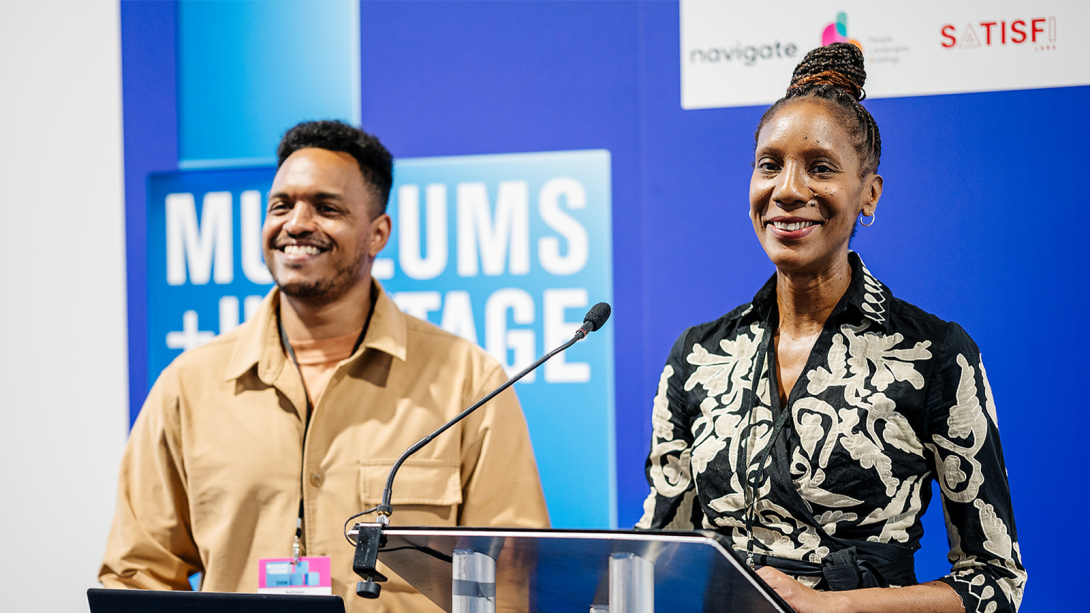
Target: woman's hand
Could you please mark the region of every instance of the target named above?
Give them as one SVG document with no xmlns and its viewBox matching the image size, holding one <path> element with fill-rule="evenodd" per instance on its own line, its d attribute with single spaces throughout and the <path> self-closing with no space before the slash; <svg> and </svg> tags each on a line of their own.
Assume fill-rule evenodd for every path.
<svg viewBox="0 0 1090 613">
<path fill-rule="evenodd" d="M 778 570 L 766 565 L 755 572 L 786 602 L 799 613 L 842 613 L 848 611 L 841 593 L 835 592 L 821 592 L 808 587 Z"/>
<path fill-rule="evenodd" d="M 886 613 L 964 613 L 963 604 L 953 589 L 945 583 L 936 581 L 900 588 L 874 588 L 833 592 L 818 591 L 806 586 L 775 568 L 766 566 L 756 570 L 757 574 L 788 604 L 799 613 L 853 613 L 857 611 L 874 611 Z"/>
</svg>

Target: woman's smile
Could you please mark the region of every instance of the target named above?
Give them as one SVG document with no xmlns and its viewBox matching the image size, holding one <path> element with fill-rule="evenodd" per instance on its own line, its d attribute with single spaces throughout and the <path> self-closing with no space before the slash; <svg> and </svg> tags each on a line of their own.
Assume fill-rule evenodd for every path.
<svg viewBox="0 0 1090 613">
<path fill-rule="evenodd" d="M 798 240 L 807 236 L 819 226 L 823 222 L 815 220 L 792 217 L 778 217 L 767 221 L 766 226 L 770 227 L 773 234 L 782 240 Z"/>
</svg>

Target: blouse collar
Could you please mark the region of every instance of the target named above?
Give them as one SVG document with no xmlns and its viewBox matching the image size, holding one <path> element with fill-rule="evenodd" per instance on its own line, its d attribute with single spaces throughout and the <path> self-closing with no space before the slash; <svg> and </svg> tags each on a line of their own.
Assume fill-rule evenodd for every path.
<svg viewBox="0 0 1090 613">
<path fill-rule="evenodd" d="M 852 278 L 848 288 L 830 315 L 830 319 L 839 320 L 843 318 L 849 323 L 861 323 L 864 317 L 884 330 L 888 330 L 888 310 L 892 296 L 888 289 L 877 280 L 854 251 L 849 251 L 848 257 L 852 272 Z M 755 295 L 752 301 L 752 316 L 768 322 L 776 306 L 776 275 L 775 272 L 759 291 Z"/>
</svg>

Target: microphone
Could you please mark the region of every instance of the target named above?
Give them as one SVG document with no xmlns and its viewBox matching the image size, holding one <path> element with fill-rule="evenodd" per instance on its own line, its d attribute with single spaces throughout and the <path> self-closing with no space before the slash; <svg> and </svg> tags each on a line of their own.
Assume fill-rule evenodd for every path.
<svg viewBox="0 0 1090 613">
<path fill-rule="evenodd" d="M 389 517 L 393 511 L 391 504 L 393 482 L 398 470 L 409 457 L 454 425 L 550 359 L 586 337 L 591 332 L 598 330 L 608 320 L 612 309 L 606 302 L 598 302 L 588 311 L 581 326 L 577 329 L 572 339 L 548 353 L 450 420 L 406 450 L 393 466 L 388 476 L 383 494 L 382 503 L 375 508 L 350 517 L 345 523 L 345 527 L 353 519 L 376 510 L 379 515 L 376 524 L 369 524 L 369 534 L 365 537 L 362 523 L 357 525 L 356 557 L 353 564 L 354 571 L 364 579 L 357 587 L 357 594 L 366 598 L 377 598 L 381 588 L 376 582 L 386 580 L 376 569 L 378 551 L 384 538 L 381 534 L 381 527 L 389 524 Z"/>
<path fill-rule="evenodd" d="M 609 319 L 611 312 L 611 308 L 609 304 L 604 302 L 600 302 L 591 307 L 585 316 L 583 325 L 579 328 L 575 334 L 579 339 L 585 338 L 590 332 L 597 331 Z"/>
</svg>

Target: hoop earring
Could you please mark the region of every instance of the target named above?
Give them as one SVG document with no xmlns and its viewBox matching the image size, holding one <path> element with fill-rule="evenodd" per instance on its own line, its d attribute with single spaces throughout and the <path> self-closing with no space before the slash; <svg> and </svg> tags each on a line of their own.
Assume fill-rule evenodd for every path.
<svg viewBox="0 0 1090 613">
<path fill-rule="evenodd" d="M 875 220 L 875 216 L 874 213 L 868 216 L 861 212 L 858 220 L 859 224 L 865 227 L 869 227 L 873 225 Z M 871 221 L 868 223 L 864 223 L 862 219 L 866 217 L 869 217 Z"/>
</svg>

